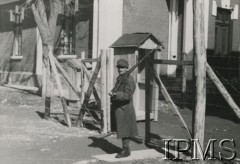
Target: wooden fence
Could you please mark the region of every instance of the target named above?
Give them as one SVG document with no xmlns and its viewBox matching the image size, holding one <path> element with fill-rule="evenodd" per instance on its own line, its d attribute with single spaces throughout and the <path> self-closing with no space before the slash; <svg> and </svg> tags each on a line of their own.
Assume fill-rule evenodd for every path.
<svg viewBox="0 0 240 164">
<path fill-rule="evenodd" d="M 57 67 L 60 71 L 69 84 L 69 95 L 65 102 L 76 101 L 79 114 L 77 120 L 77 126 L 83 126 L 83 118 L 86 113 L 90 114 L 101 126 L 101 130 L 103 133 L 107 133 L 111 131 L 110 110 L 110 99 L 108 94 L 113 87 L 114 56 L 110 50 L 102 50 L 98 59 L 86 59 L 84 53 L 81 54 L 81 59 L 71 59 L 64 61 L 71 63 L 76 67 L 69 68 L 68 73 L 64 70 L 59 62 L 55 59 L 52 61 L 55 61 Z M 163 83 L 159 75 L 155 69 L 154 70 L 154 65 L 159 64 L 178 65 L 182 65 L 182 75 L 183 73 L 182 82 L 182 101 L 184 101 L 184 93 L 186 90 L 186 73 L 185 66 L 193 65 L 193 61 L 186 61 L 184 56 L 181 61 L 176 61 L 157 59 L 151 59 L 146 55 L 140 62 L 145 62 L 145 96 L 145 106 L 146 110 L 145 114 L 146 126 L 146 130 L 145 139 L 150 141 L 150 111 L 152 104 L 150 87 L 151 83 L 151 79 L 153 79 L 157 85 L 163 96 L 170 107 L 177 116 L 185 128 L 190 138 L 194 135 L 192 135 L 178 109 Z M 236 114 L 239 119 L 240 117 L 240 110 L 220 81 L 216 76 L 209 65 L 207 63 L 207 73 L 222 94 L 225 99 Z M 68 126 L 71 126 L 71 119 L 68 112 L 68 106 L 64 104 L 64 111 L 66 119 Z M 128 70 L 132 71 L 138 67 L 139 63 L 138 63 Z M 93 67 L 92 70 L 89 70 L 88 66 L 90 62 Z M 90 102 L 94 102 L 95 106 L 91 106 Z M 63 96 L 61 96 L 63 105 L 64 100 Z"/>
</svg>

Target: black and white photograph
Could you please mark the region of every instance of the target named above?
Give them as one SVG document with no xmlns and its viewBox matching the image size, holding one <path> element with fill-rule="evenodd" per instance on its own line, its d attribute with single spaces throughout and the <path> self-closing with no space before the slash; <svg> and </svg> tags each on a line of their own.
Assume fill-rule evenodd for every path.
<svg viewBox="0 0 240 164">
<path fill-rule="evenodd" d="M 240 0 L 0 0 L 0 164 L 160 164 L 180 164 L 184 163 L 195 164 L 240 164 L 240 13 L 239 8 Z"/>
</svg>

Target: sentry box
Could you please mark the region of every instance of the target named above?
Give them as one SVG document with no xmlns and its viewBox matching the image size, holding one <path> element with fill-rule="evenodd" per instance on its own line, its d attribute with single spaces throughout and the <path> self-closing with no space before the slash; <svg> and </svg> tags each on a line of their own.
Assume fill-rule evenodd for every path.
<svg viewBox="0 0 240 164">
<path fill-rule="evenodd" d="M 140 60 L 149 52 L 153 49 L 157 49 L 157 51 L 149 57 L 152 58 L 159 59 L 161 55 L 162 44 L 159 40 L 150 33 L 132 33 L 130 34 L 125 34 L 115 41 L 111 46 L 114 50 L 114 67 L 115 67 L 119 59 L 126 59 L 129 63 L 129 68 L 137 64 L 139 60 Z M 145 63 L 143 62 L 130 74 L 134 79 L 136 83 L 136 89 L 134 95 L 134 105 L 136 113 L 137 119 L 139 121 L 145 119 Z M 157 86 L 153 80 L 151 82 L 152 104 L 150 118 L 156 120 L 157 120 L 158 114 L 158 98 L 159 90 Z M 112 68 L 114 69 L 114 83 L 115 83 L 118 73 L 116 68 Z M 159 75 L 160 67 L 157 65 L 153 66 Z"/>
</svg>

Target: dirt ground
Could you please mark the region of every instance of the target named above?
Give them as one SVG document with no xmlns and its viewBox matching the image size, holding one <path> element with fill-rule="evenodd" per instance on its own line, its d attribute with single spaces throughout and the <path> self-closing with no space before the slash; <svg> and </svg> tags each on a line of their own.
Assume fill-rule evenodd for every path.
<svg viewBox="0 0 240 164">
<path fill-rule="evenodd" d="M 100 134 L 94 126 L 87 126 L 87 128 L 79 128 L 73 127 L 69 128 L 60 123 L 63 120 L 62 109 L 59 99 L 54 97 L 52 100 L 52 119 L 48 120 L 42 119 L 44 108 L 44 99 L 36 95 L 36 93 L 31 91 L 25 91 L 2 86 L 0 86 L 0 163 L 7 164 L 43 164 L 61 164 L 84 163 L 104 163 L 106 162 L 93 160 L 92 156 L 102 154 L 110 154 L 118 152 L 121 146 L 121 142 L 117 140 L 115 135 L 104 138 L 104 134 Z M 240 124 L 236 119 L 230 119 L 226 116 L 215 116 L 210 113 L 206 117 L 205 146 L 209 139 L 214 138 L 219 141 L 222 139 L 234 139 L 236 145 L 234 149 L 237 153 L 235 163 L 240 163 L 240 132 L 239 134 Z M 151 137 L 156 139 L 171 138 L 188 138 L 185 130 L 181 127 L 179 122 L 174 115 L 167 111 L 162 111 L 159 115 L 159 122 L 151 122 Z M 126 163 L 149 163 L 153 164 L 162 163 L 174 163 L 171 161 L 163 161 L 159 158 L 148 159 L 125 162 Z M 182 109 L 181 112 L 191 130 L 191 111 L 187 109 Z M 142 150 L 150 148 L 143 143 L 135 141 L 137 142 L 132 142 L 131 147 L 132 150 Z M 145 122 L 138 122 L 140 136 L 144 137 L 144 132 Z M 157 144 L 152 147 L 156 149 L 157 151 L 162 152 L 162 148 L 157 146 Z M 222 151 L 217 148 L 216 151 Z M 216 163 L 220 163 L 219 161 L 215 161 Z"/>
</svg>

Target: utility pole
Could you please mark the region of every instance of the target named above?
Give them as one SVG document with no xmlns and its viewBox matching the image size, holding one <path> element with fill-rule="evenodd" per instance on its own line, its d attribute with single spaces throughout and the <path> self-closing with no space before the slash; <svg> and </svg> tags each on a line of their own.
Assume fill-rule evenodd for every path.
<svg viewBox="0 0 240 164">
<path fill-rule="evenodd" d="M 198 139 L 201 146 L 203 149 L 204 141 L 205 117 L 206 105 L 206 56 L 205 39 L 205 35 L 204 12 L 204 1 L 206 0 L 194 0 L 193 3 L 193 33 L 194 53 L 193 59 L 194 65 L 193 70 L 195 85 L 195 105 L 193 111 L 193 137 L 194 139 Z"/>
</svg>

